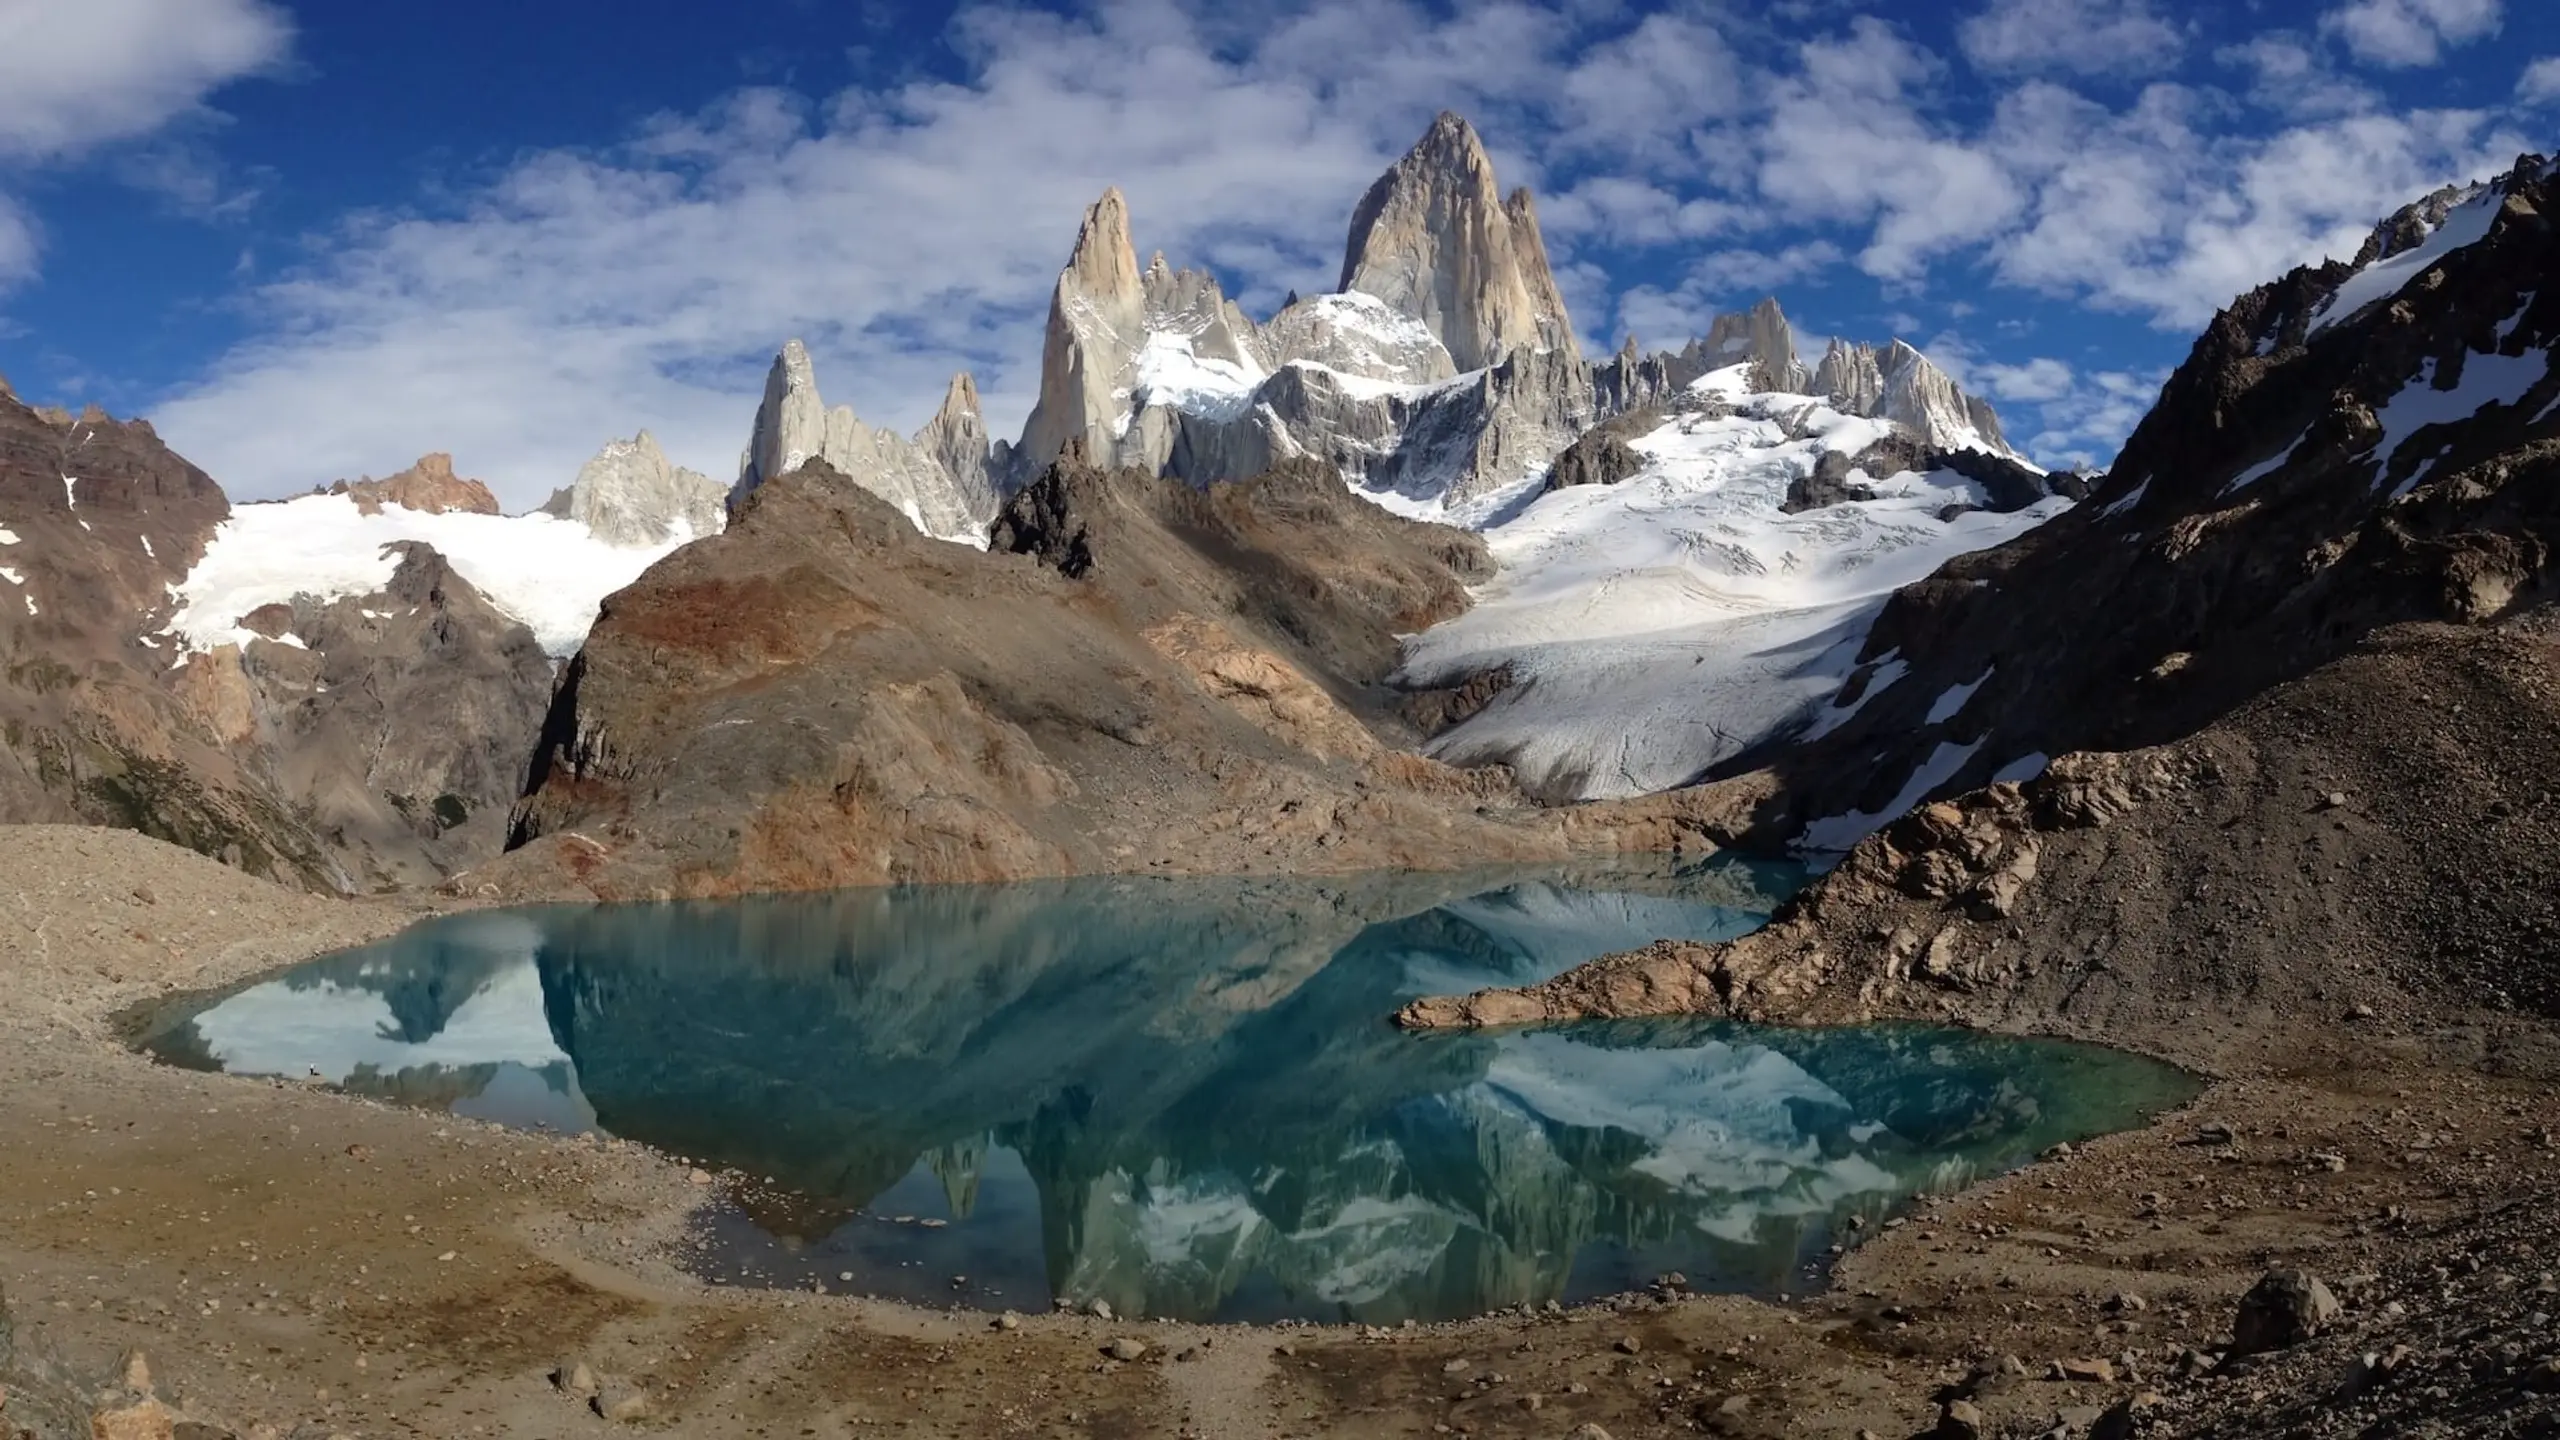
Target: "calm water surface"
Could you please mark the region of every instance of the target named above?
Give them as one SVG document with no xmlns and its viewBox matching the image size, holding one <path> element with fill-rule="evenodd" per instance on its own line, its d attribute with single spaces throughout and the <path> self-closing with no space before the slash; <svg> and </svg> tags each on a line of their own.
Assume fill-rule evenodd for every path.
<svg viewBox="0 0 2560 1440">
<path fill-rule="evenodd" d="M 1691 871 L 1223 879 L 1126 878 L 879 890 L 721 902 L 532 908 L 447 917 L 227 994 L 189 999 L 157 1016 L 144 1047 L 171 1062 L 244 1074 L 317 1076 L 348 1090 L 521 1126 L 609 1133 L 663 1147 L 742 1178 L 706 1225 L 706 1268 L 733 1278 L 1017 1309 L 1104 1298 L 1123 1314 L 1228 1319 L 1438 1319 L 1625 1290 L 1677 1269 L 1702 1289 L 1800 1291 L 1843 1223 L 2017 1164 L 2051 1144 L 2127 1127 L 2193 1093 L 2179 1071 L 2102 1049 L 1908 1026 L 1786 1032 L 1701 1020 L 1594 1023 L 1490 1034 L 1404 1035 L 1384 1021 L 1406 998 L 1539 980 L 1594 956 L 1664 938 L 1726 939 L 1752 930 L 1802 878 L 1792 868 L 1729 862 Z"/>
</svg>

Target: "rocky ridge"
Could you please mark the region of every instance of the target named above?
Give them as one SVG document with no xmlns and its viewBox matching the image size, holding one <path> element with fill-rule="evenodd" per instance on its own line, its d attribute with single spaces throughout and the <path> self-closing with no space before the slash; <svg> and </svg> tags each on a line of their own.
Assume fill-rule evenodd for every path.
<svg viewBox="0 0 2560 1440">
<path fill-rule="evenodd" d="M 351 495 L 362 512 L 372 515 L 387 503 L 423 513 L 461 512 L 494 515 L 502 513 L 498 500 L 482 481 L 456 476 L 451 455 L 440 452 L 422 456 L 412 467 L 379 480 L 365 478 L 352 482 L 340 480 L 325 493 Z"/>
<path fill-rule="evenodd" d="M 999 458 L 971 448 L 986 435 L 974 384 L 965 374 L 954 380 L 938 415 L 912 439 L 864 424 L 848 405 L 827 409 L 820 395 L 811 359 L 804 343 L 796 338 L 785 343 L 769 370 L 766 388 L 729 502 L 733 511 L 762 485 L 815 459 L 891 504 L 922 532 L 942 539 L 977 542 L 997 503 L 991 479 Z"/>
<path fill-rule="evenodd" d="M 2382 626 L 2412 620 L 2495 623 L 2548 595 L 2560 450 L 2560 382 L 2548 360 L 2560 333 L 2560 301 L 2541 280 L 2560 257 L 2549 214 L 2559 200 L 2547 162 L 2532 156 L 2459 204 L 2403 213 L 2381 227 L 2362 264 L 2302 268 L 2237 300 L 2209 326 L 2085 506 L 2000 548 L 1963 556 L 1894 595 L 1868 633 L 1846 696 L 1867 694 L 1854 716 L 1819 738 L 1739 756 L 1722 774 L 1770 765 L 1783 800 L 1763 817 L 1763 834 L 1784 842 L 1831 818 L 1890 814 L 2067 752 L 2135 750 L 2194 733 L 2247 698 L 2347 653 Z"/>
</svg>

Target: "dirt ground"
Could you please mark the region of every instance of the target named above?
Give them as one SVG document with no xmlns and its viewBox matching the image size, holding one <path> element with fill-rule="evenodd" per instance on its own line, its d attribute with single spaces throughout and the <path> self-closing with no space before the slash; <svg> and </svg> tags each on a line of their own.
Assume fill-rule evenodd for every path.
<svg viewBox="0 0 2560 1440">
<path fill-rule="evenodd" d="M 221 985 L 405 925 L 425 902 L 338 902 L 289 893 L 131 833 L 13 826 L 0 843 L 0 1274 L 15 1345 L 0 1337 L 0 1435 L 78 1435 L 130 1349 L 145 1351 L 159 1397 L 204 1423 L 245 1436 L 566 1436 L 627 1430 L 703 1436 L 1765 1436 L 1915 1436 L 1940 1426 L 1941 1394 L 1970 1393 L 1989 1435 L 2087 1434 L 2121 1400 L 2151 1434 L 2560 1434 L 2560 1396 L 2536 1392 L 2536 1365 L 2560 1350 L 2552 1225 L 2560 1168 L 2548 1085 L 2498 1076 L 2476 1028 L 2400 1026 L 2342 1063 L 2270 1046 L 2181 1113 L 1916 1210 L 1843 1257 L 1830 1291 L 1785 1305 L 1665 1291 L 1577 1309 L 1388 1332 L 1335 1327 L 1238 1328 L 934 1312 L 844 1298 L 716 1289 L 687 1278 L 674 1262 L 689 1211 L 722 1188 L 634 1145 L 547 1139 L 300 1087 L 159 1068 L 121 1046 L 116 1014 L 162 992 Z M 2347 1306 L 2333 1330 L 2246 1373 L 2182 1374 L 2181 1357 L 2228 1338 L 2238 1295 L 2273 1265 L 2300 1265 L 2329 1280 Z M 618 1397 L 635 1385 L 647 1413 L 612 1423 L 550 1379 L 583 1363 Z M 2357 1356 L 2406 1345 L 2387 1378 L 2349 1374 Z M 2102 1359 L 2114 1380 L 2059 1380 L 2057 1362 Z M 2418 1396 L 2377 1429 L 2369 1400 Z M 2468 1409 L 2425 1417 L 2430 1386 Z M 1147 1347 L 1128 1363 L 1104 1353 L 1121 1338 Z"/>
</svg>

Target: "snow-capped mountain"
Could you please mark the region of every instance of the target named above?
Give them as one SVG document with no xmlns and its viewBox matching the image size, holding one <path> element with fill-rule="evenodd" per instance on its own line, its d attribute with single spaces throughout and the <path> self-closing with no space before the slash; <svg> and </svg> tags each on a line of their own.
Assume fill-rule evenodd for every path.
<svg viewBox="0 0 2560 1440">
<path fill-rule="evenodd" d="M 2000 551 L 1960 558 L 1889 597 L 1855 654 L 1858 709 L 1793 752 L 1772 756 L 1787 795 L 1770 824 L 1814 847 L 1838 849 L 1915 805 L 2002 778 L 2019 778 L 2072 751 L 2130 751 L 2176 739 L 2277 684 L 2334 660 L 2396 622 L 2502 623 L 2549 591 L 2560 491 L 2560 383 L 2551 354 L 2560 337 L 2560 249 L 2550 217 L 2560 203 L 2552 162 L 2530 155 L 2492 183 L 2441 190 L 2385 220 L 2352 263 L 2304 267 L 2239 298 L 2216 317 L 2085 505 Z"/>
<path fill-rule="evenodd" d="M 605 596 L 629 583 L 658 558 L 701 533 L 718 533 L 725 512 L 707 503 L 702 487 L 717 484 L 669 465 L 645 431 L 634 441 L 611 441 L 575 481 L 535 512 L 507 517 L 495 507 L 437 509 L 368 500 L 366 482 L 288 500 L 237 504 L 213 530 L 202 556 L 169 591 L 174 607 L 161 634 L 171 637 L 178 658 L 253 638 L 241 619 L 264 606 L 374 596 L 388 583 L 400 563 L 396 547 L 409 541 L 431 547 L 504 615 L 532 630 L 546 652 L 559 659 L 576 652 Z"/>
<path fill-rule="evenodd" d="M 1329 462 L 1368 498 L 1406 515 L 1475 526 L 1495 522 L 1540 488 L 1553 461 L 1598 421 L 1671 396 L 1706 372 L 1748 361 L 1752 390 L 1824 396 L 1842 413 L 1894 421 L 1930 448 L 2010 454 L 1995 415 L 1910 346 L 1834 343 L 1818 374 L 1798 353 L 1791 328 L 1774 300 L 1724 318 L 1681 351 L 1642 357 L 1630 350 L 1596 366 L 1583 361 L 1526 189 L 1504 195 L 1479 138 L 1463 118 L 1445 113 L 1357 202 L 1336 293 L 1296 298 L 1257 324 L 1205 272 L 1171 266 L 1160 252 L 1141 265 L 1125 196 L 1112 188 L 1086 210 L 1051 298 L 1037 403 L 1017 444 L 945 457 L 938 474 L 903 444 L 867 451 L 833 437 L 859 425 L 849 411 L 821 412 L 803 351 L 778 359 L 740 487 L 822 452 L 839 471 L 913 515 L 981 514 L 997 488 L 1018 488 L 1073 443 L 1090 464 L 1143 469 L 1200 484 L 1243 479 L 1297 457 Z M 930 534 L 969 539 L 962 529 L 932 517 L 918 522 Z"/>
<path fill-rule="evenodd" d="M 1468 612 L 1410 640 L 1400 681 L 1417 689 L 1494 688 L 1491 703 L 1432 741 L 1427 752 L 1454 764 L 1508 763 L 1530 791 L 1558 800 L 1626 797 L 1678 786 L 1773 738 L 1831 727 L 1856 706 L 1839 695 L 1886 597 L 1958 554 L 2004 542 L 2069 508 L 2039 471 L 2010 460 L 1989 485 L 1981 462 L 1919 447 L 1891 421 L 1854 413 L 1830 397 L 1755 389 L 1771 373 L 1805 375 L 1784 346 L 1702 375 L 1655 412 L 1636 412 L 1605 482 L 1557 485 L 1487 536 L 1501 572 Z M 1762 337 L 1785 332 L 1771 305 L 1760 312 Z"/>
</svg>

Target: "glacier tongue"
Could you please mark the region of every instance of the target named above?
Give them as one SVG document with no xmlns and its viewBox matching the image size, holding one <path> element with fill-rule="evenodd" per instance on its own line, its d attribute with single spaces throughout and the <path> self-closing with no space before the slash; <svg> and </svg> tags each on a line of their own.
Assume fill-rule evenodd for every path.
<svg viewBox="0 0 2560 1440">
<path fill-rule="evenodd" d="M 1892 422 L 1847 414 L 1815 396 L 1751 392 L 1747 363 L 1703 376 L 1690 387 L 1693 408 L 1630 442 L 1645 464 L 1631 479 L 1549 492 L 1486 534 L 1502 570 L 1470 612 L 1411 639 L 1398 682 L 1425 689 L 1509 667 L 1512 683 L 1486 709 L 1433 741 L 1429 753 L 1456 764 L 1508 762 L 1531 790 L 1556 800 L 1626 797 L 1682 784 L 1747 749 L 1809 724 L 1849 677 L 1883 598 L 1957 554 L 1998 544 L 2060 512 L 2069 502 L 2051 497 L 2006 514 L 1985 509 L 1984 487 L 1946 470 L 1874 476 L 1851 470 L 1854 499 L 1790 513 L 1791 497 L 1825 455 L 1858 456 L 1896 433 Z"/>
</svg>

